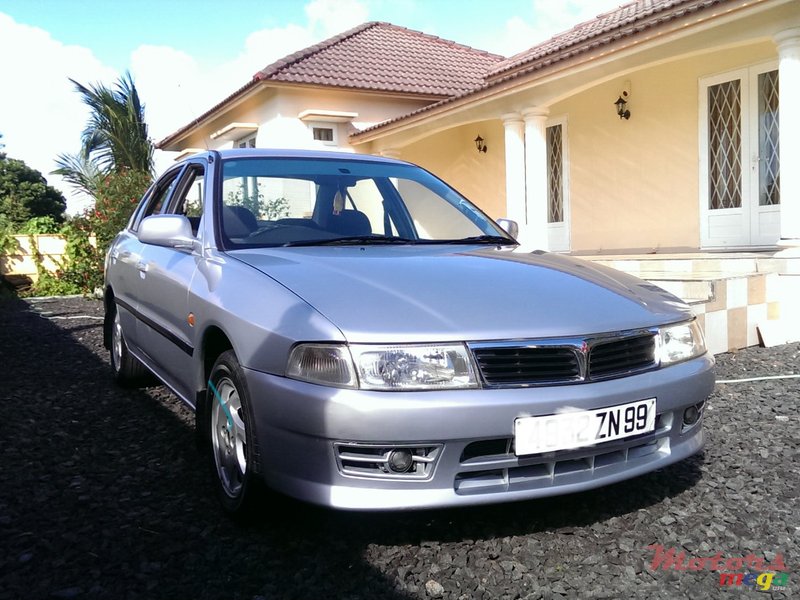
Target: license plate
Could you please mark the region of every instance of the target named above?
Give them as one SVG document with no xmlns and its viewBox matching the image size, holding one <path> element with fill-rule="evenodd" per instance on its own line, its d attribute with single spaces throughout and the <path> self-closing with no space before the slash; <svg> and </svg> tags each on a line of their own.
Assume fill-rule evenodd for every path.
<svg viewBox="0 0 800 600">
<path fill-rule="evenodd" d="M 587 411 L 567 412 L 555 415 L 535 417 L 522 417 L 515 419 L 515 452 L 518 456 L 578 448 L 638 435 L 655 431 L 656 399 L 652 398 L 626 404 Z"/>
</svg>

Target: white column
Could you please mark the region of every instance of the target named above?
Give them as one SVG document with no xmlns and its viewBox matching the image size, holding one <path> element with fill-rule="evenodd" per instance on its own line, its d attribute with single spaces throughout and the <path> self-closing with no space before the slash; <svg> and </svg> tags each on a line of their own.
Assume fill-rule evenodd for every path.
<svg viewBox="0 0 800 600">
<path fill-rule="evenodd" d="M 778 48 L 779 60 L 779 95 L 780 117 L 779 128 L 780 176 L 780 201 L 781 221 L 779 245 L 796 248 L 800 248 L 800 167 L 800 101 L 800 28 L 792 28 L 776 34 L 774 38 Z"/>
<path fill-rule="evenodd" d="M 525 193 L 525 158 L 524 121 L 519 113 L 502 114 L 502 120 L 504 127 L 506 184 L 506 216 L 518 223 L 521 239 L 526 226 Z"/>
<path fill-rule="evenodd" d="M 527 232 L 529 244 L 539 249 L 548 250 L 548 214 L 547 191 L 548 184 L 546 123 L 549 110 L 545 108 L 535 107 L 523 111 L 525 125 L 526 179 Z"/>
</svg>

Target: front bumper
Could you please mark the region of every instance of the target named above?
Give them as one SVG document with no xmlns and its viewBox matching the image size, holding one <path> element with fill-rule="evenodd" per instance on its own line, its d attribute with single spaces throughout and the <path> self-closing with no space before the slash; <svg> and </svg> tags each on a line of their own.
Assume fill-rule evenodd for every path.
<svg viewBox="0 0 800 600">
<path fill-rule="evenodd" d="M 690 457 L 703 448 L 702 418 L 690 428 L 683 425 L 683 410 L 704 401 L 714 388 L 713 357 L 708 355 L 659 370 L 606 381 L 546 387 L 462 390 L 427 392 L 378 392 L 339 389 L 300 382 L 251 370 L 245 370 L 255 417 L 254 432 L 258 442 L 261 474 L 272 488 L 305 501 L 343 509 L 380 510 L 415 509 L 512 501 L 583 491 L 640 475 Z M 656 398 L 656 430 L 652 433 L 575 450 L 518 457 L 513 452 L 514 419 L 518 417 L 554 414 L 567 406 L 587 411 L 648 398 Z M 377 472 L 358 475 L 342 468 L 342 450 L 361 447 L 435 448 L 424 475 L 416 477 L 393 476 Z"/>
</svg>

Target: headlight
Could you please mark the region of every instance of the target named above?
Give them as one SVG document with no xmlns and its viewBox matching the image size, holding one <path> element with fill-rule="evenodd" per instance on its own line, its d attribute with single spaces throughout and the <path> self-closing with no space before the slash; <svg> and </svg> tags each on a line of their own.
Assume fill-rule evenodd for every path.
<svg viewBox="0 0 800 600">
<path fill-rule="evenodd" d="M 350 345 L 351 350 L 362 389 L 403 391 L 408 390 L 462 389 L 478 387 L 474 370 L 465 346 L 460 344 L 400 345 L 392 346 Z"/>
<path fill-rule="evenodd" d="M 659 356 L 661 365 L 668 365 L 694 358 L 705 353 L 706 348 L 702 332 L 696 320 L 686 323 L 660 328 L 659 345 Z"/>
<path fill-rule="evenodd" d="M 318 384 L 354 388 L 358 386 L 350 354 L 346 346 L 331 344 L 301 344 L 294 347 L 288 360 L 287 369 L 287 377 Z"/>
</svg>

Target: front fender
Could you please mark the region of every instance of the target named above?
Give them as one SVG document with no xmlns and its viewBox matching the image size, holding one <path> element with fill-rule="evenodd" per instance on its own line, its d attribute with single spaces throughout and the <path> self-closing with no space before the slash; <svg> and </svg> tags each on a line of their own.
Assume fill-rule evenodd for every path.
<svg viewBox="0 0 800 600">
<path fill-rule="evenodd" d="M 220 254 L 203 262 L 192 281 L 189 297 L 190 311 L 194 313 L 197 344 L 201 345 L 206 331 L 213 327 L 219 328 L 229 339 L 240 363 L 243 367 L 277 375 L 284 375 L 289 352 L 294 344 L 300 341 L 319 341 L 344 342 L 345 338 L 341 331 L 309 304 L 284 286 L 258 270 L 234 258 Z"/>
</svg>

